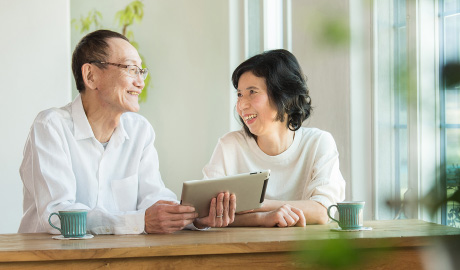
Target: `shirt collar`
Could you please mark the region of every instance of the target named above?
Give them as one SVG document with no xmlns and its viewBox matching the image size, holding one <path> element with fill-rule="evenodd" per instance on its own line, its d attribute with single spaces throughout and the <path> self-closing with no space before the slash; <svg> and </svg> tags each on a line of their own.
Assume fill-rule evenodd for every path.
<svg viewBox="0 0 460 270">
<path fill-rule="evenodd" d="M 82 104 L 81 95 L 79 94 L 72 103 L 71 108 L 71 114 L 73 119 L 74 125 L 74 131 L 75 139 L 78 140 L 86 139 L 88 138 L 95 137 L 92 130 L 87 118 Z"/>
<path fill-rule="evenodd" d="M 111 144 L 110 148 L 111 147 L 115 147 L 115 148 L 122 144 L 125 140 L 129 139 L 129 137 L 125 129 L 124 130 L 123 119 L 123 114 L 120 118 L 119 124 L 118 125 L 115 129 L 111 137 L 109 145 Z"/>
<path fill-rule="evenodd" d="M 96 139 L 89 123 L 82 104 L 81 95 L 79 94 L 72 103 L 71 108 L 71 114 L 73 119 L 74 125 L 74 135 L 76 140 L 81 140 L 89 138 L 93 138 Z M 110 140 L 115 147 L 123 143 L 125 139 L 130 139 L 124 127 L 123 122 L 123 114 L 120 119 L 119 124 L 112 135 Z"/>
</svg>

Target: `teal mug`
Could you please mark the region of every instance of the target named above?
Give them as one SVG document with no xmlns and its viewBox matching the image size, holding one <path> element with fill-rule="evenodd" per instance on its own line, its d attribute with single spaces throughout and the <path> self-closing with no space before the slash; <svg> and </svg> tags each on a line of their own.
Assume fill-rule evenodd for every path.
<svg viewBox="0 0 460 270">
<path fill-rule="evenodd" d="M 363 228 L 363 213 L 365 202 L 363 201 L 343 201 L 345 202 L 340 202 L 336 205 L 332 205 L 328 207 L 327 212 L 328 216 L 333 220 L 337 222 L 340 227 L 344 230 L 357 230 Z M 330 214 L 330 209 L 335 206 L 338 210 L 339 216 L 339 220 L 334 219 Z"/>
<path fill-rule="evenodd" d="M 54 228 L 60 231 L 62 235 L 66 238 L 83 238 L 86 234 L 86 228 L 87 210 L 69 210 L 65 211 L 59 211 L 59 213 L 52 213 L 49 217 L 49 224 Z M 61 228 L 54 226 L 51 221 L 51 216 L 55 215 L 59 217 L 61 225 Z"/>
</svg>

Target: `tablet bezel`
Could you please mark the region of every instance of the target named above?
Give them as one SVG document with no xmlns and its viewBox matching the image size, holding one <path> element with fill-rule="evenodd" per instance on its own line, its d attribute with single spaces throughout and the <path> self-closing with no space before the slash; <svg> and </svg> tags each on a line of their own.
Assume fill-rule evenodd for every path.
<svg viewBox="0 0 460 270">
<path fill-rule="evenodd" d="M 256 209 L 261 207 L 264 200 L 270 174 L 270 170 L 261 171 L 241 174 L 212 179 L 202 180 L 198 180 L 184 181 L 181 196 L 181 205 L 193 205 L 200 217 L 208 216 L 209 212 L 210 203 L 212 199 L 222 192 L 228 192 L 231 194 L 235 194 L 237 198 L 236 203 L 237 206 L 236 211 L 238 212 Z"/>
</svg>

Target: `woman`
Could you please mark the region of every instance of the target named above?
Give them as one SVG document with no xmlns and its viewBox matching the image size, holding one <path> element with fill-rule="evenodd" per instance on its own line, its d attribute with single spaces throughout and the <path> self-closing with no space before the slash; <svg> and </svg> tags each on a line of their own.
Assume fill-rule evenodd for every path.
<svg viewBox="0 0 460 270">
<path fill-rule="evenodd" d="M 244 129 L 226 134 L 220 139 L 208 164 L 203 168 L 204 178 L 213 178 L 266 169 L 271 169 L 271 174 L 263 207 L 254 211 L 237 214 L 231 226 L 258 226 L 271 227 L 304 226 L 308 224 L 324 224 L 328 222 L 327 207 L 344 199 L 345 182 L 340 172 L 338 154 L 334 139 L 329 133 L 318 129 L 301 127 L 303 121 L 309 117 L 312 109 L 305 77 L 297 60 L 290 52 L 280 49 L 265 52 L 252 57 L 239 65 L 233 73 L 232 79 L 238 98 L 236 109 Z"/>
</svg>

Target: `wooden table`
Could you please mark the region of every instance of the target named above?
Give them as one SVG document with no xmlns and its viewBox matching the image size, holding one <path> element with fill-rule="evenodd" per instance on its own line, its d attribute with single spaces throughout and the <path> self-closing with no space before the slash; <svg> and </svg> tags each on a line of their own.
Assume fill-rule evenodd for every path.
<svg viewBox="0 0 460 270">
<path fill-rule="evenodd" d="M 422 261 L 420 256 L 443 240 L 453 240 L 460 241 L 460 229 L 435 224 L 417 220 L 398 220 L 394 221 L 368 221 L 363 225 L 373 227 L 373 231 L 339 232 L 329 230 L 338 227 L 336 223 L 325 225 L 310 225 L 304 228 L 233 228 L 213 229 L 204 232 L 196 231 L 182 231 L 169 235 L 99 235 L 87 240 L 53 240 L 49 234 L 0 234 L 0 269 L 166 269 L 209 269 L 213 268 L 224 269 L 294 269 L 300 267 L 315 269 L 319 267 L 317 259 L 319 255 L 330 254 L 331 249 L 342 248 L 343 257 L 353 257 L 357 254 L 366 260 L 357 262 L 355 269 L 422 269 Z"/>
</svg>

